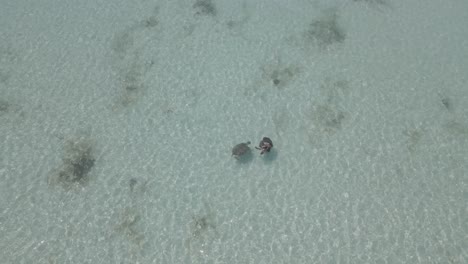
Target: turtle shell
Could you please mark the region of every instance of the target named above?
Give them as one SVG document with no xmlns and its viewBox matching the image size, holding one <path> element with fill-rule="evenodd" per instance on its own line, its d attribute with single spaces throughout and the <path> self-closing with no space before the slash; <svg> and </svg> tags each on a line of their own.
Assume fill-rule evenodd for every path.
<svg viewBox="0 0 468 264">
<path fill-rule="evenodd" d="M 250 152 L 251 149 L 250 148 L 248 145 L 252 142 L 249 141 L 245 143 L 243 143 L 237 144 L 237 145 L 233 147 L 232 151 L 232 155 L 237 158 L 246 154 Z"/>
</svg>

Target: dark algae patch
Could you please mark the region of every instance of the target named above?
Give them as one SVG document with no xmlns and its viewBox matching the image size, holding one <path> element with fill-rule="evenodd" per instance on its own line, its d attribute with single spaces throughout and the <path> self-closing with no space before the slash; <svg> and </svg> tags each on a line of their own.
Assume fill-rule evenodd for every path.
<svg viewBox="0 0 468 264">
<path fill-rule="evenodd" d="M 144 233 L 140 231 L 140 227 L 142 223 L 142 219 L 141 215 L 137 212 L 135 208 L 131 207 L 126 207 L 120 215 L 118 224 L 115 227 L 115 231 L 123 236 L 135 246 L 141 248 L 145 242 L 145 238 Z"/>
<path fill-rule="evenodd" d="M 216 218 L 214 213 L 206 203 L 205 205 L 206 209 L 192 215 L 190 222 L 188 223 L 188 227 L 189 237 L 186 239 L 185 244 L 186 248 L 190 253 L 192 257 L 196 258 L 200 257 L 199 252 L 208 252 L 212 247 L 214 242 L 220 235 L 217 230 Z"/>
<path fill-rule="evenodd" d="M 90 172 L 95 164 L 95 159 L 92 153 L 92 144 L 90 140 L 85 138 L 79 138 L 77 139 L 68 140 L 65 145 L 65 149 L 61 167 L 49 177 L 49 183 L 62 185 L 64 187 L 69 188 L 76 184 L 83 185 L 88 184 Z"/>
<path fill-rule="evenodd" d="M 287 68 L 280 69 L 276 69 L 272 70 L 269 74 L 269 78 L 274 86 L 280 89 L 287 85 L 293 78 L 298 71 L 297 68 L 291 67 L 285 67 Z"/>
<path fill-rule="evenodd" d="M 306 36 L 308 40 L 321 47 L 324 48 L 336 43 L 343 43 L 346 37 L 344 30 L 340 26 L 338 22 L 338 16 L 336 11 L 330 11 L 327 15 L 315 20 L 310 23 L 306 32 Z"/>
<path fill-rule="evenodd" d="M 143 54 L 146 48 L 145 45 L 139 45 L 140 41 L 147 42 L 149 36 L 157 36 L 161 29 L 159 17 L 159 7 L 156 6 L 151 14 L 143 17 L 137 22 L 131 24 L 114 35 L 110 47 L 113 54 L 115 67 L 118 73 L 117 76 L 118 89 L 116 90 L 117 96 L 116 104 L 114 105 L 114 109 L 123 109 L 137 104 L 140 99 L 144 97 L 147 86 L 145 82 L 145 75 L 156 62 Z"/>
<path fill-rule="evenodd" d="M 216 228 L 212 220 L 209 215 L 205 215 L 201 216 L 194 216 L 192 217 L 191 230 L 191 235 L 195 238 L 199 238 L 202 234 L 203 233 L 208 231 L 208 229 L 212 229 L 214 230 Z"/>
<path fill-rule="evenodd" d="M 9 112 L 8 111 L 10 107 L 10 104 L 8 102 L 1 100 L 0 101 L 0 114 L 3 113 Z"/>
<path fill-rule="evenodd" d="M 86 153 L 81 153 L 79 157 L 75 160 L 70 160 L 69 163 L 70 170 L 68 171 L 63 171 L 59 174 L 62 178 L 66 178 L 65 180 L 74 182 L 76 181 L 80 181 L 86 177 L 86 176 L 94 165 L 95 160 Z"/>
<path fill-rule="evenodd" d="M 322 100 L 312 105 L 307 116 L 308 116 L 308 121 L 305 128 L 309 138 L 310 143 L 317 147 L 322 142 L 329 141 L 334 135 L 342 131 L 345 124 L 348 119 L 350 114 L 343 106 L 348 100 L 348 95 L 351 88 L 346 80 L 330 78 L 326 78 L 324 82 L 321 86 L 321 90 L 323 94 Z"/>
<path fill-rule="evenodd" d="M 217 10 L 212 0 L 198 0 L 193 4 L 193 8 L 196 9 L 196 14 L 199 15 L 203 15 L 208 16 L 206 15 L 212 16 L 216 16 L 217 12 Z"/>
<path fill-rule="evenodd" d="M 385 0 L 353 0 L 353 2 L 359 3 L 363 3 L 376 6 L 387 6 L 390 4 Z"/>
</svg>

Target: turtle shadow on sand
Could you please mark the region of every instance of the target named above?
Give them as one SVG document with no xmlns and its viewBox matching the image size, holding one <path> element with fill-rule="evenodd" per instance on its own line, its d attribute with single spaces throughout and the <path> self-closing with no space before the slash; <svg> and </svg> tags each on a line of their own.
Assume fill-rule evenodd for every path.
<svg viewBox="0 0 468 264">
<path fill-rule="evenodd" d="M 267 163 L 271 163 L 277 159 L 278 153 L 276 149 L 277 148 L 272 148 L 270 152 L 264 153 L 262 156 L 261 154 L 263 162 L 269 164 Z"/>
<path fill-rule="evenodd" d="M 250 152 L 236 159 L 237 161 L 237 163 L 245 164 L 246 163 L 250 163 L 253 159 L 254 156 L 251 150 Z"/>
</svg>

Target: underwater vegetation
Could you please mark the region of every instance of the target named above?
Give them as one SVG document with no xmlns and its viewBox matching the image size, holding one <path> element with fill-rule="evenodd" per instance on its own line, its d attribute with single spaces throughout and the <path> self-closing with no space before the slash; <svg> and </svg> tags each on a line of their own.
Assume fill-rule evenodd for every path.
<svg viewBox="0 0 468 264">
<path fill-rule="evenodd" d="M 136 55 L 124 68 L 120 70 L 119 75 L 118 87 L 119 87 L 116 105 L 115 104 L 114 109 L 123 107 L 123 108 L 131 106 L 138 102 L 145 95 L 147 87 L 144 80 L 146 74 L 151 68 L 154 64 L 153 60 L 145 61 L 140 61 Z"/>
<path fill-rule="evenodd" d="M 296 80 L 301 73 L 303 69 L 300 64 L 292 63 L 287 63 L 282 61 L 280 57 L 275 57 L 272 61 L 266 62 L 259 67 L 260 71 L 260 76 L 254 80 L 251 84 L 246 86 L 244 89 L 243 95 L 247 97 L 252 98 L 258 99 L 265 101 L 267 100 L 266 96 L 272 92 L 272 87 L 278 91 L 282 91 L 292 86 L 291 84 Z"/>
<path fill-rule="evenodd" d="M 141 79 L 143 78 L 144 72 L 148 69 L 144 69 L 139 65 L 134 65 L 128 67 L 127 72 L 122 74 L 122 79 L 121 83 L 123 87 L 122 93 L 120 98 L 122 106 L 126 107 L 134 103 L 141 97 L 144 90 L 144 85 Z"/>
<path fill-rule="evenodd" d="M 14 43 L 6 43 L 6 40 L 8 40 L 8 36 L 3 36 L 2 40 L 0 43 L 0 84 L 6 84 L 11 77 L 15 70 L 15 65 L 20 61 L 20 57 L 21 53 L 15 47 Z"/>
<path fill-rule="evenodd" d="M 339 26 L 337 13 L 333 10 L 328 12 L 325 16 L 313 21 L 309 24 L 308 28 L 305 33 L 306 39 L 312 42 L 322 48 L 325 48 L 333 44 L 338 43 L 343 43 L 346 37 L 344 30 Z"/>
<path fill-rule="evenodd" d="M 287 130 L 290 126 L 290 121 L 292 118 L 288 111 L 288 109 L 284 106 L 281 107 L 277 108 L 276 107 L 275 111 L 272 116 L 272 119 L 274 126 L 275 131 L 278 136 L 281 136 L 285 134 Z"/>
<path fill-rule="evenodd" d="M 374 4 L 386 4 L 386 0 L 351 0 L 354 2 L 362 2 Z"/>
<path fill-rule="evenodd" d="M 144 234 L 138 230 L 138 225 L 141 219 L 141 215 L 133 208 L 127 206 L 120 215 L 119 222 L 115 227 L 115 231 L 123 235 L 130 241 L 139 247 L 140 247 L 144 244 L 145 238 Z"/>
<path fill-rule="evenodd" d="M 440 101 L 446 110 L 450 111 L 453 110 L 453 103 L 451 98 L 447 96 L 445 96 L 439 93 L 439 97 Z"/>
<path fill-rule="evenodd" d="M 331 105 L 319 105 L 313 109 L 314 116 L 317 117 L 313 120 L 321 127 L 323 132 L 329 133 L 333 133 L 340 129 L 342 125 L 342 121 L 344 120 L 345 116 L 344 112 L 335 107 Z"/>
<path fill-rule="evenodd" d="M 208 204 L 204 202 L 204 209 L 197 213 L 192 215 L 192 218 L 189 224 L 189 228 L 190 238 L 193 239 L 201 238 L 202 236 L 210 231 L 215 231 L 216 227 L 215 220 L 215 216 L 212 210 Z"/>
<path fill-rule="evenodd" d="M 268 65 L 262 68 L 263 74 L 263 78 L 272 84 L 275 88 L 281 89 L 287 86 L 294 78 L 300 71 L 298 66 L 290 65 L 286 66 L 286 65 L 277 64 L 279 65 Z"/>
<path fill-rule="evenodd" d="M 114 108 L 125 108 L 134 104 L 144 96 L 146 86 L 144 80 L 146 74 L 155 63 L 152 59 L 142 55 L 142 52 L 144 48 L 138 38 L 146 39 L 150 34 L 158 33 L 159 28 L 159 8 L 155 7 L 153 13 L 144 17 L 139 21 L 130 25 L 121 31 L 116 33 L 111 43 L 110 48 L 115 56 L 114 65 L 118 72 L 118 88 L 116 92 L 118 93 L 116 104 Z"/>
<path fill-rule="evenodd" d="M 8 112 L 9 108 L 10 108 L 10 104 L 6 101 L 0 100 L 0 115 L 4 113 Z"/>
<path fill-rule="evenodd" d="M 447 110 L 450 110 L 451 108 L 451 104 L 452 106 L 450 98 L 446 97 L 444 98 L 443 99 L 442 97 L 441 102 Z"/>
<path fill-rule="evenodd" d="M 466 139 L 468 139 L 468 124 L 464 123 L 454 120 L 450 120 L 445 124 L 445 128 L 452 134 L 460 136 L 462 136 Z"/>
<path fill-rule="evenodd" d="M 351 0 L 354 2 L 360 2 L 372 5 L 389 5 L 388 1 L 386 0 Z"/>
<path fill-rule="evenodd" d="M 216 223 L 214 214 L 205 202 L 205 210 L 193 215 L 191 220 L 188 224 L 188 228 L 189 236 L 185 241 L 185 245 L 191 256 L 196 258 L 204 254 L 211 249 L 211 244 L 214 240 L 218 233 L 216 229 Z"/>
<path fill-rule="evenodd" d="M 129 183 L 130 191 L 133 192 L 135 188 L 135 186 L 138 182 L 138 180 L 134 178 L 131 178 L 129 181 Z"/>
<path fill-rule="evenodd" d="M 343 80 L 335 80 L 327 78 L 321 86 L 321 88 L 324 94 L 324 101 L 320 103 L 312 105 L 309 113 L 308 114 L 309 121 L 306 128 L 306 131 L 312 144 L 317 145 L 325 139 L 332 136 L 342 129 L 345 122 L 347 120 L 348 114 L 341 106 L 343 102 L 345 102 L 349 89 L 349 85 L 347 81 Z"/>
<path fill-rule="evenodd" d="M 422 129 L 424 128 L 416 127 L 406 128 L 402 133 L 407 138 L 406 141 L 406 145 L 408 149 L 411 153 L 414 153 L 417 149 L 419 144 L 425 133 L 426 132 Z"/>
<path fill-rule="evenodd" d="M 5 99 L 7 100 L 1 99 L 0 100 L 0 117 L 12 118 L 16 120 L 16 121 L 21 120 L 25 117 L 26 113 L 23 110 L 21 105 L 16 103 L 11 100 Z"/>
<path fill-rule="evenodd" d="M 159 26 L 159 21 L 157 17 L 154 15 L 152 15 L 142 20 L 141 25 L 145 28 L 152 28 L 157 26 L 158 24 Z"/>
<path fill-rule="evenodd" d="M 10 77 L 9 73 L 5 72 L 0 69 L 0 83 L 7 83 Z"/>
<path fill-rule="evenodd" d="M 89 174 L 95 163 L 95 159 L 92 153 L 93 152 L 91 139 L 83 138 L 78 138 L 76 139 L 68 140 L 65 145 L 65 153 L 62 159 L 62 166 L 54 173 L 49 178 L 49 184 L 59 184 L 67 188 L 71 187 L 76 184 L 84 185 L 89 182 Z"/>
<path fill-rule="evenodd" d="M 217 12 L 216 6 L 214 4 L 212 0 L 198 0 L 193 4 L 193 8 L 196 9 L 196 13 L 197 15 L 212 16 L 216 16 Z"/>
<path fill-rule="evenodd" d="M 390 1 L 386 0 L 352 0 L 353 3 L 364 5 L 367 9 L 373 9 L 379 11 L 384 11 L 384 9 L 388 9 L 392 7 Z"/>
<path fill-rule="evenodd" d="M 212 220 L 210 215 L 200 215 L 198 216 L 194 216 L 192 217 L 191 230 L 191 236 L 195 238 L 199 238 L 203 233 L 208 232 L 209 228 L 215 230 L 215 226 Z"/>
<path fill-rule="evenodd" d="M 143 17 L 142 19 L 137 22 L 131 24 L 124 29 L 116 33 L 112 40 L 110 48 L 120 59 L 124 59 L 130 55 L 134 55 L 133 53 L 137 50 L 137 46 L 138 42 L 134 40 L 140 35 L 144 36 L 152 30 L 156 29 L 159 24 L 159 20 L 158 16 L 159 12 L 159 8 L 155 7 L 151 15 Z"/>
</svg>

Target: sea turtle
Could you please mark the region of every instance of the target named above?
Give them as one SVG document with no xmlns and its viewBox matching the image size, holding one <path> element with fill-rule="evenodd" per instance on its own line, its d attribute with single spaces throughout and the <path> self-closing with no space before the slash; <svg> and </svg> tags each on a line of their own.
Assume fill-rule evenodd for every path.
<svg viewBox="0 0 468 264">
<path fill-rule="evenodd" d="M 266 137 L 263 137 L 263 138 L 260 142 L 258 147 L 255 147 L 256 149 L 261 150 L 261 155 L 265 153 L 266 152 L 270 152 L 270 151 L 273 146 L 273 144 L 270 138 Z"/>
<path fill-rule="evenodd" d="M 242 156 L 246 155 L 246 154 L 250 153 L 251 150 L 249 146 L 248 145 L 252 142 L 248 141 L 247 142 L 238 144 L 237 145 L 233 147 L 232 152 L 232 156 L 233 156 L 237 159 L 238 159 Z"/>
</svg>

